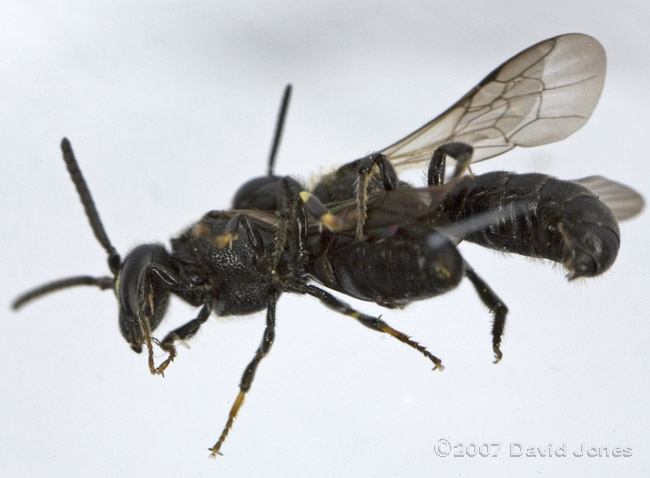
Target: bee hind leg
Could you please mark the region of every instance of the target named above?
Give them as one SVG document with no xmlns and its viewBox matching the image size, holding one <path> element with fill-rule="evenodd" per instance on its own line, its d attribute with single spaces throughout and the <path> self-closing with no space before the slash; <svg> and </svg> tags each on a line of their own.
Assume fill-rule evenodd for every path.
<svg viewBox="0 0 650 478">
<path fill-rule="evenodd" d="M 470 280 L 477 292 L 481 300 L 488 308 L 494 317 L 492 328 L 492 338 L 493 350 L 495 357 L 494 363 L 498 363 L 501 359 L 503 355 L 500 348 L 502 337 L 504 332 L 508 308 L 498 296 L 483 279 L 479 277 L 469 265 L 465 261 L 465 276 Z"/>
</svg>

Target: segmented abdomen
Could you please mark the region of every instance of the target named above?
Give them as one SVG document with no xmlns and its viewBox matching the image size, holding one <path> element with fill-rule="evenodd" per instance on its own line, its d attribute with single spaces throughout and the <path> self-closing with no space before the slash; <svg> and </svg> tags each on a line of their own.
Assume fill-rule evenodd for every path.
<svg viewBox="0 0 650 478">
<path fill-rule="evenodd" d="M 394 237 L 373 241 L 359 241 L 341 236 L 336 237 L 322 252 L 313 255 L 308 267 L 309 273 L 326 286 L 363 300 L 373 301 L 388 307 L 403 306 L 413 301 L 430 298 L 444 293 L 456 287 L 462 278 L 464 271 L 463 259 L 453 244 L 436 231 L 412 234 L 419 226 L 412 225 Z"/>
<path fill-rule="evenodd" d="M 465 234 L 462 238 L 489 248 L 552 260 L 564 264 L 570 272 L 570 278 L 597 275 L 609 268 L 616 258 L 620 243 L 620 236 L 617 222 L 609 208 L 585 187 L 570 181 L 564 181 L 540 174 L 517 174 L 505 172 L 493 172 L 473 177 L 465 177 L 449 194 L 442 205 L 443 217 L 459 225 L 468 220 L 470 230 L 472 222 L 482 218 L 488 225 L 478 225 L 478 229 Z"/>
</svg>

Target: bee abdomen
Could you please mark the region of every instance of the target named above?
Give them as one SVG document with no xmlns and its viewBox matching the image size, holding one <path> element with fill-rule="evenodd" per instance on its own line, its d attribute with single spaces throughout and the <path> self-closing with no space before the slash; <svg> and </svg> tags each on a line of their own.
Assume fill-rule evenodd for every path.
<svg viewBox="0 0 650 478">
<path fill-rule="evenodd" d="M 443 206 L 446 217 L 458 222 L 487 212 L 490 225 L 467 234 L 463 239 L 494 249 L 521 254 L 530 257 L 543 258 L 562 263 L 569 271 L 570 278 L 598 275 L 608 269 L 615 261 L 620 244 L 620 236 L 617 222 L 610 209 L 585 187 L 570 181 L 564 181 L 540 174 L 518 174 L 503 172 L 494 172 L 471 178 L 467 177 L 450 193 Z"/>
<path fill-rule="evenodd" d="M 373 301 L 388 307 L 401 307 L 413 301 L 434 297 L 445 293 L 457 286 L 464 274 L 464 262 L 456 248 L 446 237 L 435 231 L 428 231 L 415 237 L 393 237 L 372 242 L 364 241 L 353 241 L 343 247 L 333 247 L 325 254 L 312 263 L 310 272 L 326 286 L 363 300 Z"/>
</svg>

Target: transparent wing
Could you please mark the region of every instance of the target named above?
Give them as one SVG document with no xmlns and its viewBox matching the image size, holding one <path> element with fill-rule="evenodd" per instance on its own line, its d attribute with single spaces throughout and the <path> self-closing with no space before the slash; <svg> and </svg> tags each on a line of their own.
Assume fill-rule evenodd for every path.
<svg viewBox="0 0 650 478">
<path fill-rule="evenodd" d="M 386 229 L 388 235 L 399 226 L 407 224 L 417 219 L 432 215 L 438 208 L 453 187 L 452 183 L 440 186 L 431 186 L 423 188 L 413 188 L 403 187 L 395 190 L 383 191 L 369 195 L 367 201 L 367 217 L 365 221 L 366 231 L 375 230 L 370 234 L 376 237 L 385 235 L 375 229 Z M 328 210 L 335 214 L 339 223 L 337 232 L 355 232 L 359 218 L 356 198 L 350 200 L 327 204 Z"/>
<path fill-rule="evenodd" d="M 396 168 L 405 168 L 428 163 L 436 147 L 449 141 L 460 141 L 473 145 L 474 151 L 473 162 L 481 161 L 503 153 L 517 146 L 528 147 L 541 145 L 561 140 L 578 130 L 589 118 L 599 99 L 605 78 L 606 58 L 604 49 L 596 39 L 582 34 L 566 34 L 543 41 L 528 48 L 499 66 L 461 99 L 438 117 L 399 141 L 382 150 Z"/>
<path fill-rule="evenodd" d="M 640 213 L 644 206 L 644 201 L 641 195 L 631 188 L 627 186 L 600 176 L 591 176 L 574 181 L 585 187 L 598 196 L 600 200 L 606 204 L 612 211 L 617 220 L 624 220 L 633 217 Z"/>
</svg>

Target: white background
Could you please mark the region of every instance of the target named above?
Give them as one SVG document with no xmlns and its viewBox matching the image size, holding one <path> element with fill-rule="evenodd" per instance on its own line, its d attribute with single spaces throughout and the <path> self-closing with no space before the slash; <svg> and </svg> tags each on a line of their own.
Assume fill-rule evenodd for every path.
<svg viewBox="0 0 650 478">
<path fill-rule="evenodd" d="M 624 182 L 650 198 L 648 148 L 650 6 L 646 0 L 533 2 L 511 1 L 328 2 L 132 1 L 4 2 L 0 10 L 0 127 L 2 250 L 0 255 L 2 320 L 0 474 L 15 477 L 38 476 L 411 476 L 641 476 L 650 469 L 648 354 L 648 214 L 622 225 L 622 247 L 616 265 L 602 278 L 568 285 L 561 268 L 462 244 L 465 257 L 511 308 L 500 365 L 492 365 L 489 315 L 468 282 L 446 296 L 398 311 L 383 311 L 372 304 L 353 303 L 365 312 L 379 314 L 442 357 L 447 370 L 434 374 L 420 354 L 330 311 L 311 298 L 283 296 L 278 307 L 277 340 L 217 461 L 208 459 L 208 450 L 220 433 L 243 371 L 262 337 L 264 316 L 210 320 L 162 378 L 149 375 L 145 357 L 132 353 L 117 331 L 116 303 L 112 293 L 80 288 L 55 294 L 13 314 L 8 307 L 13 296 L 46 280 L 77 274 L 106 275 L 105 253 L 94 239 L 60 157 L 59 142 L 64 134 L 71 140 L 112 242 L 123 255 L 137 243 L 166 240 L 210 209 L 227 209 L 237 185 L 264 172 L 282 87 L 292 81 L 294 93 L 276 172 L 307 178 L 322 167 L 351 160 L 392 143 L 441 112 L 502 61 L 537 41 L 574 30 L 598 37 L 608 52 L 608 72 L 602 99 L 588 124 L 571 138 L 555 145 L 512 152 L 474 168 L 476 173 L 497 168 L 543 172 L 569 179 L 597 173 Z M 442 437 L 453 443 L 502 443 L 498 458 L 436 457 L 435 445 Z M 566 442 L 567 458 L 509 457 L 509 444 L 557 448 Z M 632 458 L 591 458 L 570 456 L 583 443 L 588 447 L 631 447 Z M 193 317 L 196 311 L 175 302 L 159 334 Z"/>
</svg>

